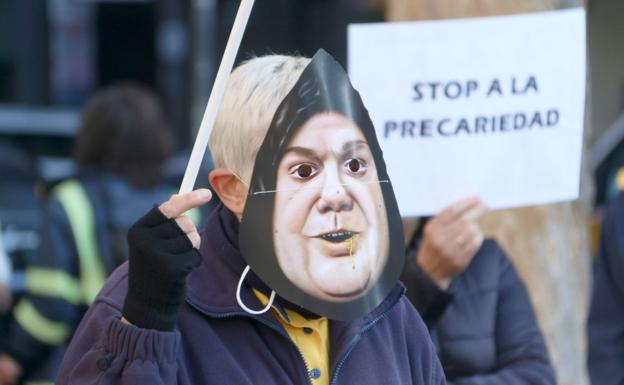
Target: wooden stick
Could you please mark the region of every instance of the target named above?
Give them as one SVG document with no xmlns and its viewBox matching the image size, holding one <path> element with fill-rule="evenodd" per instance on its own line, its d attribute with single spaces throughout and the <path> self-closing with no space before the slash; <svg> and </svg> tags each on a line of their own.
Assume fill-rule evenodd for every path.
<svg viewBox="0 0 624 385">
<path fill-rule="evenodd" d="M 229 78 L 254 3 L 254 0 L 242 0 L 229 37 L 220 65 L 197 135 L 191 154 L 179 192 L 180 195 L 192 191 L 194 186 L 216 118 L 221 105 Z"/>
</svg>

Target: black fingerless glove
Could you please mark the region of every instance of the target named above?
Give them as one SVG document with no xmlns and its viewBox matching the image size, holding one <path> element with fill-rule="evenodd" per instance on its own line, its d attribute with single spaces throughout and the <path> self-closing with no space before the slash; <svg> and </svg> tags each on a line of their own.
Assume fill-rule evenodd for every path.
<svg viewBox="0 0 624 385">
<path fill-rule="evenodd" d="M 129 257 L 128 289 L 123 308 L 123 316 L 131 323 L 137 327 L 165 331 L 172 331 L 176 324 L 179 307 L 185 299 L 186 285 L 186 277 L 201 262 L 201 257 L 188 238 L 174 220 L 166 218 L 156 206 L 131 227 L 128 233 Z"/>
</svg>

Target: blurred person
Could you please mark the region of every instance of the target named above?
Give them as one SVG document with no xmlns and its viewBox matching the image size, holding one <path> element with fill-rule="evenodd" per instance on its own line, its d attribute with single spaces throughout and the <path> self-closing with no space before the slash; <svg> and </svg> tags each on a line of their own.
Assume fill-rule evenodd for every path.
<svg viewBox="0 0 624 385">
<path fill-rule="evenodd" d="M 407 288 L 406 294 L 420 313 L 429 329 L 449 384 L 462 385 L 502 384 L 511 385 L 544 385 L 555 384 L 555 376 L 541 332 L 537 324 L 527 292 L 512 263 L 499 244 L 494 239 L 485 239 L 476 220 L 487 210 L 478 197 L 470 197 L 452 204 L 430 219 L 404 218 L 404 230 L 408 241 L 406 265 L 401 278 Z"/>
<path fill-rule="evenodd" d="M 124 83 L 105 88 L 94 95 L 83 111 L 74 149 L 74 158 L 79 170 L 75 177 L 61 182 L 53 187 L 45 205 L 40 233 L 41 241 L 34 260 L 26 268 L 26 293 L 15 305 L 10 330 L 0 358 L 0 385 L 15 384 L 22 378 L 27 383 L 54 383 L 64 349 L 75 328 L 110 272 L 127 259 L 126 233 L 131 224 L 155 203 L 166 199 L 174 189 L 161 183 L 163 165 L 171 150 L 171 136 L 156 98 L 150 91 L 136 84 Z"/>
<path fill-rule="evenodd" d="M 67 351 L 57 384 L 281 384 L 305 384 L 318 385 L 363 383 L 445 385 L 442 370 L 422 320 L 403 295 L 403 288 L 394 278 L 391 291 L 365 315 L 346 321 L 331 320 L 284 299 L 280 293 L 273 303 L 266 301 L 272 291 L 247 264 L 239 243 L 247 210 L 253 199 L 250 187 L 257 176 L 254 166 L 262 156 L 262 143 L 272 143 L 267 133 L 273 120 L 297 131 L 301 126 L 277 111 L 287 96 L 302 94 L 318 102 L 328 95 L 321 92 L 303 92 L 296 86 L 320 83 L 317 89 L 335 85 L 314 70 L 328 68 L 302 57 L 270 55 L 247 61 L 232 72 L 209 144 L 217 168 L 210 173 L 210 182 L 222 203 L 209 219 L 202 234 L 184 214 L 189 208 L 203 206 L 212 199 L 209 190 L 201 189 L 175 196 L 149 212 L 132 227 L 128 236 L 130 259 L 112 275 L 79 327 Z M 308 177 L 321 169 L 297 164 L 291 170 L 300 177 Z M 336 86 L 341 96 L 351 97 L 353 90 Z M 266 312 L 248 310 L 241 305 L 243 301 L 255 310 L 265 306 Z M 343 166 L 342 162 L 324 171 L 336 170 Z M 278 147 L 286 142 L 283 138 L 275 143 Z M 368 143 L 378 151 L 378 143 Z M 275 196 L 262 194 L 272 201 Z M 320 59 L 322 64 L 333 65 Z"/>
<path fill-rule="evenodd" d="M 622 189 L 619 194 L 609 201 L 604 211 L 604 216 L 601 227 L 599 249 L 593 268 L 593 290 L 588 322 L 588 366 L 591 382 L 595 385 L 619 385 L 624 383 L 624 231 L 624 192 Z"/>
</svg>

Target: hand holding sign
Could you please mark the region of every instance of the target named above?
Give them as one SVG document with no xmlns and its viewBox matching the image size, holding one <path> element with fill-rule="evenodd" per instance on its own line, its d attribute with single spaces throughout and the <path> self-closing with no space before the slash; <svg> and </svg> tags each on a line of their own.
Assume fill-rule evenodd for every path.
<svg viewBox="0 0 624 385">
<path fill-rule="evenodd" d="M 424 228 L 423 236 L 416 257 L 417 262 L 421 269 L 435 282 L 442 288 L 448 287 L 451 279 L 466 268 L 482 244 L 484 237 L 476 221 L 486 210 L 485 205 L 476 197 L 464 199 L 449 206 L 427 222 Z"/>
</svg>

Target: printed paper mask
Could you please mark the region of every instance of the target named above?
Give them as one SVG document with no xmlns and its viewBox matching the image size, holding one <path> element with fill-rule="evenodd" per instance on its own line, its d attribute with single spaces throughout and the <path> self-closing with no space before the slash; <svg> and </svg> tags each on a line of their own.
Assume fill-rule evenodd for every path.
<svg viewBox="0 0 624 385">
<path fill-rule="evenodd" d="M 376 307 L 394 286 L 403 267 L 404 249 L 402 226 L 397 205 L 373 125 L 357 91 L 353 89 L 343 68 L 326 51 L 320 50 L 304 71 L 294 87 L 279 106 L 257 156 L 241 225 L 239 243 L 243 256 L 256 274 L 282 297 L 313 312 L 331 319 L 345 320 L 359 317 Z"/>
</svg>

